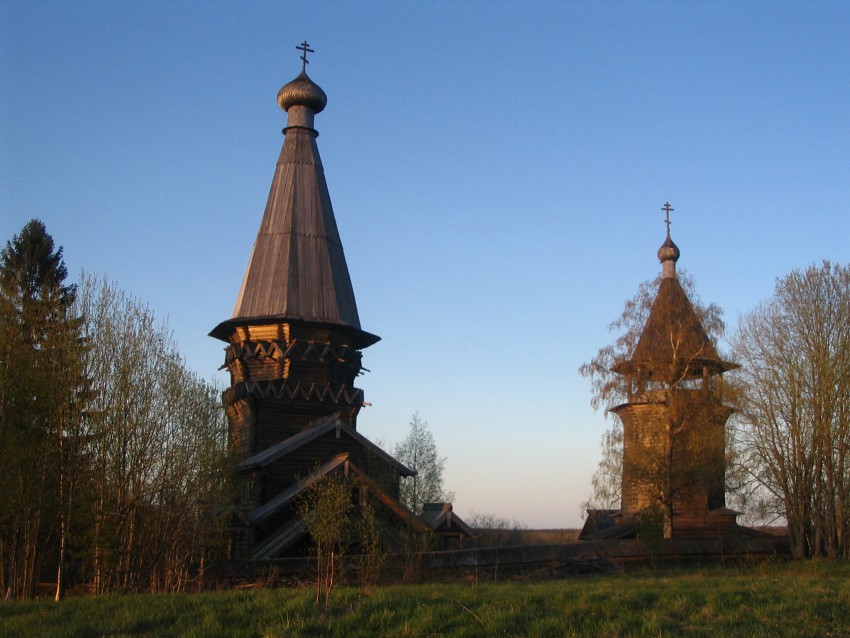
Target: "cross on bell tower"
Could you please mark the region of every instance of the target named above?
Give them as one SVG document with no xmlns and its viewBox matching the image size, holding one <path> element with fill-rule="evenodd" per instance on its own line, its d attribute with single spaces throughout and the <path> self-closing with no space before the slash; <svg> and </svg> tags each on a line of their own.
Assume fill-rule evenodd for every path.
<svg viewBox="0 0 850 638">
<path fill-rule="evenodd" d="M 661 209 L 666 213 L 665 223 L 667 227 L 667 233 L 669 237 L 670 231 L 670 227 L 671 223 L 670 218 L 670 213 L 674 210 L 670 204 L 667 201 Z"/>
</svg>

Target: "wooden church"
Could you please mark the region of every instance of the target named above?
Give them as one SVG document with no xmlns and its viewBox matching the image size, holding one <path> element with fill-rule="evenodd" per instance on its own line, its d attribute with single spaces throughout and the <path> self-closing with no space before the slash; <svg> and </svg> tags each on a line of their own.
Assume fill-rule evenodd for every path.
<svg viewBox="0 0 850 638">
<path fill-rule="evenodd" d="M 623 376 L 627 386 L 627 401 L 610 409 L 621 420 L 623 428 L 623 454 L 620 510 L 591 510 L 581 535 L 583 539 L 626 538 L 635 537 L 651 523 L 667 538 L 721 537 L 738 533 L 736 512 L 725 507 L 725 425 L 733 410 L 724 404 L 722 374 L 738 366 L 722 360 L 675 274 L 680 251 L 671 238 L 669 214 L 672 209 L 667 203 L 667 236 L 658 253 L 662 275 L 658 291 L 636 347 L 628 359 L 617 362 L 612 371 Z"/>
<path fill-rule="evenodd" d="M 370 499 L 381 511 L 382 539 L 391 551 L 400 537 L 411 532 L 457 539 L 470 531 L 459 517 L 416 516 L 398 501 L 400 480 L 416 473 L 357 432 L 357 416 L 364 403 L 363 391 L 353 384 L 362 370 L 362 351 L 380 339 L 362 328 L 317 144 L 313 118 L 327 106 L 326 93 L 306 75 L 308 46 L 301 44 L 302 73 L 280 89 L 276 100 L 289 117 L 266 206 L 231 318 L 217 325 L 209 334 L 225 342 L 225 365 L 232 381 L 223 395 L 238 471 L 233 533 L 234 557 L 261 560 L 303 553 L 308 530 L 295 505 L 311 484 L 334 472 L 351 477 L 354 508 Z M 451 511 L 451 504 L 440 504 L 441 511 Z"/>
</svg>

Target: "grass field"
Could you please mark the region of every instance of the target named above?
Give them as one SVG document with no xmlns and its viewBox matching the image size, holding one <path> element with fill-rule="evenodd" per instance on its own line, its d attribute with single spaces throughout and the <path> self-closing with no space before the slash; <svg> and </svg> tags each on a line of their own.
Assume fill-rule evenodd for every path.
<svg viewBox="0 0 850 638">
<path fill-rule="evenodd" d="M 130 636 L 251 638 L 315 636 L 600 636 L 605 637 L 628 636 L 850 636 L 850 562 L 815 561 L 739 568 L 725 567 L 647 571 L 543 582 L 458 583 L 383 587 L 366 596 L 354 587 L 334 590 L 328 609 L 315 604 L 312 589 L 274 589 L 151 596 L 119 596 L 99 598 L 71 598 L 59 604 L 48 601 L 0 603 L 0 636 L 25 636 L 79 638 L 126 637 Z"/>
</svg>

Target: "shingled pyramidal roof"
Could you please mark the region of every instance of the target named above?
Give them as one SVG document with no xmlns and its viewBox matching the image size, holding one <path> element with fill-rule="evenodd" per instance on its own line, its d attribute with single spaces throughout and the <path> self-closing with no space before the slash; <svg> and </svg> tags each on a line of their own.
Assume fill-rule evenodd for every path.
<svg viewBox="0 0 850 638">
<path fill-rule="evenodd" d="M 278 104 L 287 112 L 288 120 L 283 147 L 278 159 L 264 214 L 231 318 L 218 326 L 209 334 L 224 339 L 233 325 L 250 323 L 259 319 L 295 320 L 344 326 L 353 329 L 360 347 L 370 345 L 380 339 L 361 330 L 355 298 L 316 141 L 318 133 L 313 127 L 314 115 L 324 109 L 328 100 L 323 90 L 303 71 L 296 79 L 283 86 L 278 94 Z"/>
<path fill-rule="evenodd" d="M 707 371 L 714 374 L 734 369 L 738 366 L 722 360 L 706 332 L 699 317 L 676 276 L 676 265 L 681 253 L 671 238 L 668 224 L 666 239 L 658 251 L 658 258 L 662 265 L 662 279 L 648 318 L 632 357 L 614 366 L 614 371 L 625 375 L 638 376 L 651 380 L 670 380 L 701 376 Z"/>
</svg>

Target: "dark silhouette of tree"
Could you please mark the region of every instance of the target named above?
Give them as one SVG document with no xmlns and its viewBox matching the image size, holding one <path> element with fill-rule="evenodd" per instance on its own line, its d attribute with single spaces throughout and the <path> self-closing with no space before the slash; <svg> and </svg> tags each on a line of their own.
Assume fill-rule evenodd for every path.
<svg viewBox="0 0 850 638">
<path fill-rule="evenodd" d="M 0 559 L 0 586 L 7 597 L 33 596 L 35 584 L 48 564 L 57 564 L 57 599 L 61 596 L 67 542 L 78 478 L 83 464 L 80 431 L 88 393 L 88 383 L 83 371 L 84 344 L 81 335 L 82 318 L 74 312 L 75 286 L 65 284 L 67 270 L 62 257 L 62 247 L 56 248 L 43 223 L 34 218 L 0 251 Z"/>
<path fill-rule="evenodd" d="M 167 326 L 158 322 L 149 309 L 107 283 L 84 276 L 79 287 L 66 284 L 67 272 L 61 253 L 41 222 L 33 219 L 0 251 L 0 591 L 4 597 L 30 597 L 38 583 L 56 576 L 56 598 L 60 598 L 66 581 L 89 582 L 97 594 L 119 590 L 173 591 L 202 586 L 206 562 L 223 554 L 227 544 L 224 523 L 230 488 L 226 420 L 220 404 L 220 391 L 187 369 Z"/>
</svg>

